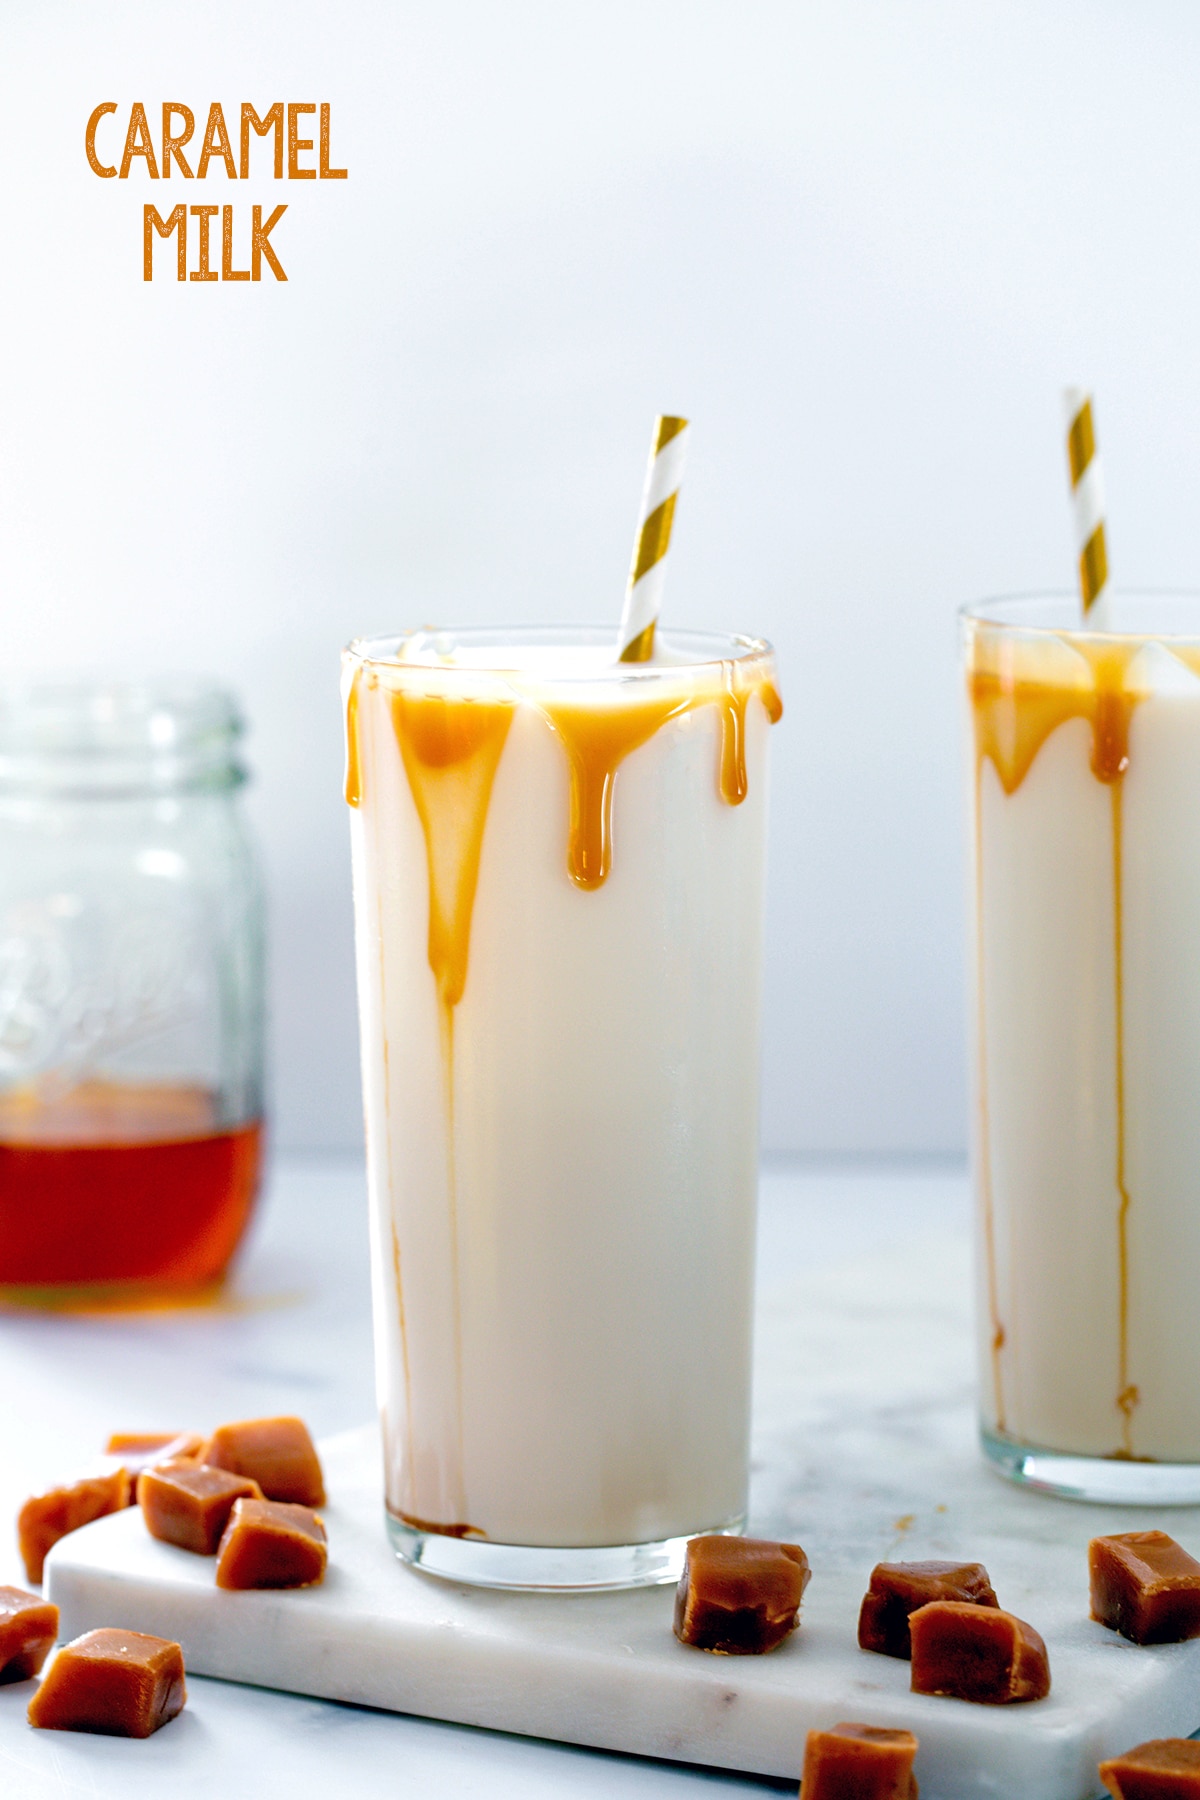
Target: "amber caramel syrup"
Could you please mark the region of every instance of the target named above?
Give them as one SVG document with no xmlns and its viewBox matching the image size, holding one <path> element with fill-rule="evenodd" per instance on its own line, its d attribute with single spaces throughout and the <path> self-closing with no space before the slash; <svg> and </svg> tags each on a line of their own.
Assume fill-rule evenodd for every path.
<svg viewBox="0 0 1200 1800">
<path fill-rule="evenodd" d="M 392 728 L 424 835 L 428 878 L 428 959 L 438 995 L 447 1149 L 447 1175 L 461 1496 L 462 1444 L 462 1383 L 455 1127 L 454 1012 L 466 986 L 472 915 L 492 788 L 519 695 L 480 698 L 423 691 L 428 670 L 413 664 L 400 684 L 387 689 Z M 602 888 L 611 871 L 613 797 L 620 765 L 671 720 L 710 704 L 718 709 L 721 735 L 716 787 L 723 803 L 739 806 L 748 792 L 745 752 L 746 713 L 751 697 L 759 698 L 772 724 L 782 716 L 782 701 L 772 681 L 758 668 L 747 677 L 736 660 L 719 664 L 719 677 L 656 693 L 651 686 L 605 706 L 529 696 L 560 741 L 570 772 L 566 868 L 573 885 L 586 892 Z M 377 671 L 361 664 L 353 671 L 346 699 L 346 801 L 357 809 L 365 797 L 360 715 L 362 683 L 377 688 Z M 393 1215 L 392 1241 L 408 1431 L 412 1411 L 401 1249 Z M 398 1516 L 414 1529 L 461 1537 L 485 1535 L 464 1522 L 434 1524 L 403 1513 Z M 382 1019 L 388 1017 L 385 972 Z M 386 1067 L 388 1053 L 385 1022 L 383 1052 Z"/>
<path fill-rule="evenodd" d="M 0 1104 L 0 1295 L 10 1300 L 69 1305 L 96 1302 L 151 1304 L 208 1289 L 224 1272 L 248 1223 L 259 1181 L 263 1132 L 257 1120 L 226 1131 L 214 1128 L 211 1096 L 203 1089 L 162 1084 L 132 1085 L 91 1081 L 52 1103 L 23 1095 Z"/>
<path fill-rule="evenodd" d="M 1084 680 L 1055 682 L 1019 675 L 1003 656 L 1003 640 L 982 629 L 976 635 L 967 683 L 975 740 L 975 861 L 977 1036 L 979 1083 L 979 1158 L 983 1241 L 995 1410 L 998 1431 L 1007 1432 L 1002 1355 L 1007 1341 L 999 1301 L 989 1115 L 983 936 L 982 776 L 984 760 L 991 761 L 1006 796 L 1016 794 L 1049 736 L 1070 719 L 1084 718 L 1091 734 L 1090 770 L 1097 781 L 1110 788 L 1112 830 L 1111 871 L 1113 928 L 1115 1072 L 1118 1306 L 1118 1376 L 1114 1406 L 1120 1417 L 1120 1444 L 1110 1454 L 1121 1459 L 1133 1458 L 1133 1420 L 1141 1396 L 1129 1377 L 1129 1217 L 1132 1201 L 1127 1179 L 1124 1005 L 1123 859 L 1123 797 L 1133 711 L 1144 694 L 1129 682 L 1130 666 L 1141 646 L 1140 639 L 1098 641 L 1064 631 L 1059 640 L 1078 652 L 1087 666 Z"/>
</svg>

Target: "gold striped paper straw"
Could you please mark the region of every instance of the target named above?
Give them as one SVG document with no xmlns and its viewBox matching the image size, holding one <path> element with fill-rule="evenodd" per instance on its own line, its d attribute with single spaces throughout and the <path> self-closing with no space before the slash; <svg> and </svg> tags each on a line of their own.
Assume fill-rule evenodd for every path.
<svg viewBox="0 0 1200 1800">
<path fill-rule="evenodd" d="M 687 447 L 687 418 L 663 415 L 657 419 L 649 459 L 632 562 L 625 595 L 619 639 L 619 661 L 643 662 L 652 656 L 656 621 L 659 614 L 674 513 Z"/>
<path fill-rule="evenodd" d="M 1085 623 L 1092 629 L 1109 630 L 1108 567 L 1102 470 L 1097 447 L 1091 397 L 1083 389 L 1067 388 L 1064 395 L 1067 430 L 1067 446 L 1075 529 L 1078 575 Z"/>
</svg>

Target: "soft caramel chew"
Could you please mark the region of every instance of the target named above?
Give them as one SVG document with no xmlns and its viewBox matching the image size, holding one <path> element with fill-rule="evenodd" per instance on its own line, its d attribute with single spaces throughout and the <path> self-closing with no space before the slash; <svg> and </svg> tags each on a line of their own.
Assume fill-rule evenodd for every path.
<svg viewBox="0 0 1200 1800">
<path fill-rule="evenodd" d="M 59 1614 L 57 1606 L 14 1587 L 0 1587 L 0 1685 L 28 1680 L 38 1673 L 57 1637 Z"/>
<path fill-rule="evenodd" d="M 215 1584 L 226 1589 L 288 1588 L 315 1585 L 323 1579 L 327 1561 L 326 1533 L 321 1518 L 306 1506 L 242 1498 L 235 1502 L 219 1547 Z"/>
<path fill-rule="evenodd" d="M 1200 1743 L 1190 1739 L 1173 1738 L 1147 1742 L 1099 1765 L 1099 1777 L 1115 1800 L 1196 1800 L 1200 1793 Z"/>
<path fill-rule="evenodd" d="M 937 1600 L 952 1600 L 993 1607 L 999 1604 L 982 1563 L 956 1563 L 941 1561 L 925 1561 L 908 1563 L 879 1563 L 871 1573 L 869 1588 L 861 1605 L 858 1628 L 859 1647 L 906 1660 L 912 1656 L 908 1616 L 920 1607 Z"/>
<path fill-rule="evenodd" d="M 59 1650 L 28 1708 L 29 1723 L 36 1727 L 145 1738 L 180 1713 L 186 1699 L 184 1668 L 180 1644 L 159 1638 L 119 1629 L 98 1629 L 85 1634 Z"/>
<path fill-rule="evenodd" d="M 912 1767 L 919 1740 L 908 1730 L 879 1728 L 859 1723 L 840 1723 L 825 1731 L 812 1730 L 807 1735 L 801 1790 L 802 1800 L 918 1800 L 918 1789 Z"/>
<path fill-rule="evenodd" d="M 85 1478 L 28 1499 L 19 1511 L 17 1524 L 19 1545 L 28 1581 L 41 1583 L 45 1559 L 53 1545 L 63 1537 L 98 1518 L 126 1507 L 130 1502 L 130 1479 L 125 1467 L 104 1474 Z"/>
<path fill-rule="evenodd" d="M 1088 1551 L 1092 1618 L 1140 1645 L 1174 1642 L 1200 1636 L 1200 1564 L 1165 1532 L 1153 1530 L 1093 1538 Z"/>
<path fill-rule="evenodd" d="M 676 1596 L 674 1630 L 681 1642 L 700 1649 L 727 1654 L 754 1654 L 774 1650 L 796 1627 L 801 1599 L 811 1574 L 807 1558 L 800 1546 L 713 1534 L 690 1540 Z"/>
<path fill-rule="evenodd" d="M 109 1435 L 105 1448 L 106 1454 L 120 1458 L 134 1478 L 143 1469 L 165 1461 L 198 1460 L 205 1443 L 199 1435 L 191 1433 L 128 1433 L 116 1432 Z"/>
<path fill-rule="evenodd" d="M 219 1427 L 205 1448 L 204 1462 L 256 1480 L 266 1498 L 313 1507 L 324 1504 L 325 1493 L 319 1460 L 307 1427 L 296 1417 L 278 1417 L 232 1423 Z"/>
<path fill-rule="evenodd" d="M 1003 1704 L 1043 1699 L 1051 1689 L 1047 1650 L 1039 1634 L 1029 1624 L 996 1607 L 940 1600 L 911 1613 L 912 1691 L 989 1704 Z"/>
<path fill-rule="evenodd" d="M 215 1555 L 235 1502 L 240 1498 L 263 1498 L 258 1484 L 252 1479 L 193 1462 L 165 1463 L 140 1473 L 137 1484 L 137 1498 L 147 1529 L 156 1538 L 200 1554 Z"/>
</svg>

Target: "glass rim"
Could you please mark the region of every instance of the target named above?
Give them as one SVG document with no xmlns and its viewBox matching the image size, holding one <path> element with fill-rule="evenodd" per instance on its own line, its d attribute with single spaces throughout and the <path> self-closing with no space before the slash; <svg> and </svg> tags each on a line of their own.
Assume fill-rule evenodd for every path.
<svg viewBox="0 0 1200 1800">
<path fill-rule="evenodd" d="M 610 680 L 645 682 L 716 669 L 729 661 L 748 662 L 775 657 L 774 646 L 764 638 L 738 633 L 658 627 L 655 638 L 666 646 L 699 652 L 676 661 L 619 662 L 614 654 L 618 635 L 611 625 L 551 625 L 417 627 L 405 631 L 357 636 L 344 646 L 343 657 L 357 664 L 468 675 L 529 673 L 528 666 L 511 660 L 457 664 L 435 660 L 402 659 L 395 653 L 401 644 L 427 637 L 432 646 L 438 638 L 455 639 L 470 648 L 503 650 L 522 647 L 553 649 L 612 649 L 612 666 L 536 673 L 556 683 Z"/>
<path fill-rule="evenodd" d="M 1195 609 L 1195 623 L 1186 629 L 1172 629 L 1156 623 L 1139 628 L 1120 627 L 1102 630 L 1087 623 L 1081 615 L 1079 590 L 1068 588 L 1040 588 L 993 596 L 959 605 L 957 612 L 962 625 L 1035 638 L 1103 641 L 1200 643 L 1200 587 L 1113 587 L 1107 590 L 1117 604 L 1147 607 L 1186 603 Z M 1031 617 L 1036 609 L 1057 605 L 1075 615 L 1058 624 Z"/>
</svg>

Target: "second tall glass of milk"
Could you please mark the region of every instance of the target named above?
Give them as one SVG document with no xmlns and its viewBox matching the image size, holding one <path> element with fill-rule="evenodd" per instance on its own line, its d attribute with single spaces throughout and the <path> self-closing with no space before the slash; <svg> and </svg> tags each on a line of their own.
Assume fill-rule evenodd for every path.
<svg viewBox="0 0 1200 1800">
<path fill-rule="evenodd" d="M 771 650 L 758 640 L 661 633 L 653 662 L 619 665 L 607 631 L 428 631 L 352 644 L 344 666 L 377 1354 L 389 1534 L 407 1561 L 459 1580 L 505 1586 L 614 1586 L 674 1578 L 687 1536 L 742 1527 L 747 1485 L 767 738 L 779 709 Z"/>
<path fill-rule="evenodd" d="M 1200 876 L 1200 596 L 1116 595 L 1109 632 L 1081 627 L 1077 601 L 1065 596 L 997 602 L 969 610 L 964 625 L 971 759 L 976 1096 L 975 1164 L 978 1211 L 980 1355 L 984 1450 L 1006 1474 L 1034 1485 L 1083 1498 L 1163 1503 L 1200 1501 Z"/>
</svg>

